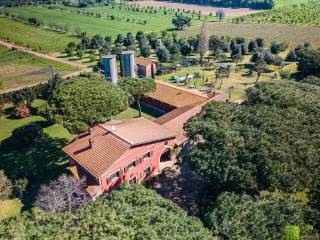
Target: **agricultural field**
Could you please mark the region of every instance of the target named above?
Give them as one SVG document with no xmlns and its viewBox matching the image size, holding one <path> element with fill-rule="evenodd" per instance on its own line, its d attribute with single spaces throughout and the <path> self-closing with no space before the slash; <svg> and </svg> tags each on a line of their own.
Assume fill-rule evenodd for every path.
<svg viewBox="0 0 320 240">
<path fill-rule="evenodd" d="M 305 3 L 297 5 L 291 5 L 277 8 L 270 10 L 257 13 L 246 16 L 233 19 L 233 21 L 238 22 L 243 22 L 264 23 L 276 23 L 292 25 L 303 25 L 320 27 L 320 17 L 319 13 L 320 9 L 320 2 L 313 1 L 311 2 Z"/>
<path fill-rule="evenodd" d="M 0 37 L 7 40 L 12 41 L 22 46 L 30 47 L 30 48 L 45 52 L 58 52 L 62 51 L 65 47 L 68 42 L 73 41 L 77 42 L 78 40 L 77 38 L 63 34 L 59 34 L 50 30 L 44 30 L 38 27 L 23 23 L 14 21 L 8 18 L 0 17 Z"/>
<path fill-rule="evenodd" d="M 74 67 L 53 61 L 34 56 L 30 54 L 19 51 L 14 51 L 10 50 L 5 47 L 0 45 L 0 78 L 1 86 L 0 90 L 6 90 L 34 84 L 45 81 L 49 79 L 51 75 L 51 71 L 49 66 L 51 66 L 54 72 L 58 72 L 62 76 L 79 70 Z"/>
<path fill-rule="evenodd" d="M 212 15 L 214 16 L 217 10 L 222 9 L 223 9 L 226 15 L 227 16 L 231 17 L 242 16 L 253 13 L 258 12 L 257 10 L 254 10 L 246 8 L 222 8 L 210 6 L 199 5 L 193 4 L 189 4 L 174 2 L 157 1 L 149 0 L 145 0 L 147 1 L 143 1 L 133 2 L 130 4 L 142 7 L 148 7 L 161 8 L 181 10 L 189 11 L 193 11 L 197 12 L 201 11 L 202 14 L 208 15 Z"/>
<path fill-rule="evenodd" d="M 6 9 L 11 14 L 18 15 L 27 18 L 34 17 L 43 22 L 47 27 L 53 23 L 59 25 L 67 26 L 68 32 L 73 33 L 75 32 L 77 28 L 91 36 L 98 34 L 105 36 L 109 35 L 114 37 L 118 34 L 125 34 L 128 32 L 135 33 L 142 30 L 146 33 L 155 31 L 159 31 L 173 28 L 171 21 L 175 11 L 169 12 L 157 11 L 149 9 L 142 9 L 125 6 L 112 5 L 108 6 L 79 9 L 63 7 L 59 7 L 52 9 L 43 6 L 35 7 L 23 7 Z M 202 20 L 199 20 L 197 15 L 195 15 L 192 22 L 193 26 L 200 25 Z M 192 14 L 186 14 L 191 17 L 192 17 Z"/>
<path fill-rule="evenodd" d="M 268 43 L 275 40 L 284 41 L 288 41 L 291 45 L 293 47 L 304 42 L 309 42 L 315 47 L 320 47 L 320 28 L 316 27 L 304 26 L 290 26 L 279 24 L 266 24 L 244 23 L 234 24 L 236 23 L 209 23 L 208 27 L 210 34 L 215 34 L 221 36 L 240 36 L 245 37 L 249 39 L 254 39 L 257 37 L 263 37 Z M 200 27 L 192 27 L 185 30 L 180 34 L 187 36 L 192 36 L 195 34 L 200 32 Z"/>
</svg>

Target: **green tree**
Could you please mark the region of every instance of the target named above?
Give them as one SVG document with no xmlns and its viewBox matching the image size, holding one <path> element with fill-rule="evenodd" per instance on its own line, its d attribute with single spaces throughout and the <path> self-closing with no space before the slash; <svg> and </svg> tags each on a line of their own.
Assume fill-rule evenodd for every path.
<svg viewBox="0 0 320 240">
<path fill-rule="evenodd" d="M 50 97 L 47 104 L 43 107 L 42 112 L 47 118 L 57 122 L 63 122 L 63 124 L 71 133 L 79 133 L 85 130 L 90 126 L 105 119 L 108 119 L 112 116 L 119 113 L 127 108 L 128 104 L 127 98 L 122 91 L 108 82 L 100 75 L 93 74 L 88 77 L 80 77 L 61 83 Z"/>
<path fill-rule="evenodd" d="M 156 54 L 159 60 L 159 62 L 163 63 L 164 62 L 168 62 L 170 58 L 170 54 L 168 50 L 166 49 L 168 48 L 163 47 L 162 48 L 158 48 L 156 52 Z"/>
<path fill-rule="evenodd" d="M 9 235 L 13 239 L 68 239 L 72 240 L 81 239 L 103 239 L 105 238 L 117 240 L 136 240 L 140 239 L 149 240 L 159 239 L 166 240 L 178 239 L 191 240 L 211 240 L 212 237 L 209 231 L 205 229 L 199 219 L 190 216 L 178 206 L 172 202 L 163 198 L 152 190 L 148 190 L 141 186 L 126 186 L 121 189 L 117 190 L 79 208 L 74 214 L 66 213 L 46 213 L 36 208 L 32 212 L 0 221 L 0 239 L 7 239 Z"/>
<path fill-rule="evenodd" d="M 221 22 L 225 17 L 225 12 L 221 9 L 216 12 L 216 17 L 218 17 Z"/>
<path fill-rule="evenodd" d="M 191 26 L 191 23 L 192 19 L 190 17 L 182 15 L 179 15 L 177 16 L 172 19 L 172 23 L 177 29 L 181 30 L 186 27 L 189 26 Z"/>
<path fill-rule="evenodd" d="M 195 146 L 187 157 L 197 173 L 205 176 L 215 189 L 222 191 L 227 190 L 238 191 L 254 189 L 259 190 L 268 190 L 272 191 L 276 189 L 286 192 L 294 192 L 301 191 L 311 186 L 319 170 L 318 157 L 320 153 L 320 145 L 318 135 L 320 131 L 320 125 L 318 119 L 320 119 L 320 87 L 288 81 L 279 82 L 271 81 L 260 83 L 247 91 L 247 101 L 242 106 L 211 102 L 204 107 L 202 114 L 193 118 L 186 123 L 185 129 L 191 138 L 202 137 L 203 141 Z"/>
<path fill-rule="evenodd" d="M 254 65 L 254 69 L 257 73 L 256 83 L 258 83 L 262 73 L 265 71 L 266 67 L 266 62 L 262 59 L 258 60 Z"/>
<path fill-rule="evenodd" d="M 299 59 L 298 68 L 298 69 L 301 73 L 302 77 L 312 75 L 320 77 L 320 49 L 317 49 L 308 48 L 301 50 L 298 54 Z"/>
<path fill-rule="evenodd" d="M 4 171 L 0 169 L 0 201 L 6 200 L 11 196 L 12 190 L 12 184 L 11 182 L 4 173 Z"/>
<path fill-rule="evenodd" d="M 145 95 L 150 92 L 155 91 L 156 87 L 156 84 L 154 79 L 150 78 L 139 78 L 141 79 L 133 78 L 123 78 L 118 82 L 119 87 L 129 95 L 129 99 L 131 99 L 131 102 L 134 101 L 136 102 L 139 110 L 139 117 L 141 117 L 141 112 L 140 99 Z"/>
<path fill-rule="evenodd" d="M 76 56 L 80 59 L 82 59 L 82 58 L 84 55 L 84 51 L 82 49 L 78 49 L 76 52 Z"/>
<path fill-rule="evenodd" d="M 255 198 L 245 194 L 239 195 L 232 193 L 226 192 L 219 195 L 212 210 L 209 210 L 209 221 L 214 235 L 218 235 L 221 240 L 238 239 L 248 239 L 253 240 L 257 239 L 262 240 L 279 239 L 283 239 L 284 235 L 284 230 L 287 225 L 304 225 L 304 208 L 302 203 L 296 200 L 286 197 L 268 195 L 263 197 Z"/>
</svg>

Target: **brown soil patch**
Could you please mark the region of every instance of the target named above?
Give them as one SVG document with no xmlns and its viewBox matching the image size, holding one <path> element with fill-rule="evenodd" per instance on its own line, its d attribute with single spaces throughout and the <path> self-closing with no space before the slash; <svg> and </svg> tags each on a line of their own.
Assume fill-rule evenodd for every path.
<svg viewBox="0 0 320 240">
<path fill-rule="evenodd" d="M 38 67 L 22 66 L 23 65 L 7 64 L 9 65 L 4 65 L 0 66 L 0 81 L 2 81 L 4 89 L 15 88 L 22 86 L 30 85 L 36 83 L 48 80 L 50 76 L 49 69 L 46 69 Z"/>
<path fill-rule="evenodd" d="M 209 22 L 209 30 L 210 34 L 214 34 L 222 36 L 239 36 L 246 37 L 250 39 L 253 39 L 257 37 L 263 37 L 267 41 L 279 40 L 283 41 L 287 41 L 294 46 L 306 41 L 311 43 L 315 47 L 320 47 L 320 27 L 298 26 L 293 26 L 278 24 L 265 24 L 243 23 L 239 24 L 227 23 Z M 191 36 L 189 35 L 194 35 L 200 32 L 200 27 L 191 27 L 182 32 L 181 34 Z"/>
<path fill-rule="evenodd" d="M 207 6 L 190 4 L 162 1 L 157 1 L 148 0 L 144 1 L 140 1 L 131 3 L 137 5 L 141 7 L 150 6 L 158 8 L 161 7 L 165 7 L 168 9 L 175 9 L 195 11 L 196 12 L 201 11 L 202 14 L 209 15 L 211 12 L 214 16 L 217 10 L 222 9 L 225 11 L 227 17 L 230 16 L 230 17 L 241 16 L 247 15 L 253 13 L 258 12 L 257 10 L 253 10 L 246 8 L 222 8 Z"/>
</svg>

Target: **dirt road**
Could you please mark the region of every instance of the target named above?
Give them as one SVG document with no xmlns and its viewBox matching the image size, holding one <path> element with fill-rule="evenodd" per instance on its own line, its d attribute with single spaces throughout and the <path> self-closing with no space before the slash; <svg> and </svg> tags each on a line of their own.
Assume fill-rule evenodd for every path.
<svg viewBox="0 0 320 240">
<path fill-rule="evenodd" d="M 88 65 L 72 62 L 64 59 L 46 54 L 37 52 L 32 50 L 25 47 L 20 46 L 14 43 L 10 43 L 2 40 L 0 40 L 0 44 L 8 48 L 14 48 L 20 51 L 28 53 L 33 55 L 39 57 L 54 61 L 69 65 L 76 67 L 80 70 L 83 70 L 90 67 Z"/>
</svg>

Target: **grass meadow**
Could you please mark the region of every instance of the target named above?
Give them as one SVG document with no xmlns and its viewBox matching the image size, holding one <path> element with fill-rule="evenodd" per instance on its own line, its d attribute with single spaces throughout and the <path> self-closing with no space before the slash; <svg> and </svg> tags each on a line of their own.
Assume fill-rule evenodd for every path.
<svg viewBox="0 0 320 240">
<path fill-rule="evenodd" d="M 62 76 L 72 72 L 78 71 L 76 68 L 71 66 L 41 58 L 30 54 L 18 51 L 14 51 L 10 50 L 3 46 L 0 46 L 0 80 L 1 84 L 0 91 L 19 87 L 33 84 L 41 82 L 48 80 L 51 76 L 51 72 L 49 66 L 52 66 L 54 72 L 58 72 Z"/>
<path fill-rule="evenodd" d="M 9 18 L 0 17 L 0 37 L 16 43 L 22 46 L 26 46 L 35 49 L 48 52 L 59 52 L 63 50 L 70 41 L 79 41 L 74 37 L 68 36 L 68 35 L 55 32 L 48 30 L 41 29 L 41 28 L 8 19 Z"/>
<path fill-rule="evenodd" d="M 130 7 L 110 6 L 96 7 L 80 9 L 61 7 L 54 9 L 49 9 L 44 6 L 39 6 L 35 7 L 28 7 L 10 8 L 6 10 L 11 14 L 18 15 L 28 18 L 33 16 L 48 26 L 52 23 L 67 26 L 69 32 L 74 33 L 77 28 L 91 36 L 95 34 L 101 34 L 103 37 L 109 35 L 114 37 L 118 34 L 125 34 L 128 32 L 135 33 L 138 31 L 144 31 L 145 33 L 174 28 L 171 22 L 174 13 L 168 12 L 166 16 L 162 10 L 155 13 L 137 12 L 133 12 Z M 10 35 L 14 36 L 17 34 L 15 29 L 14 31 L 6 30 L 13 27 L 5 24 L 0 24 L 4 26 L 4 28 L 0 33 L 1 36 L 5 36 L 5 32 L 8 31 L 7 35 L 10 37 Z M 60 34 L 48 31 L 46 31 L 61 37 L 63 42 L 71 41 L 67 34 Z M 37 38 L 37 33 L 34 37 L 25 36 L 22 38 L 21 36 L 11 37 L 15 42 L 15 39 L 30 39 L 29 41 L 33 41 L 34 38 Z M 199 20 L 197 16 L 194 16 L 192 22 L 192 26 L 200 25 L 203 20 Z M 65 45 L 64 43 L 62 49 L 60 43 L 56 48 L 48 50 L 59 50 L 64 49 Z M 49 49 L 44 44 L 41 48 Z M 27 32 L 28 32 L 28 28 L 33 26 L 25 26 Z M 40 35 L 37 40 L 43 41 Z M 45 31 L 39 28 L 38 27 L 37 31 Z M 96 14 L 100 14 L 100 18 L 96 17 Z M 115 20 L 111 20 L 111 14 L 113 19 Z M 186 14 L 188 15 L 192 16 L 192 14 Z M 17 23 L 16 25 L 22 25 Z"/>
</svg>

